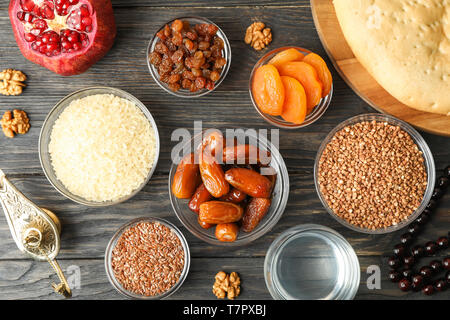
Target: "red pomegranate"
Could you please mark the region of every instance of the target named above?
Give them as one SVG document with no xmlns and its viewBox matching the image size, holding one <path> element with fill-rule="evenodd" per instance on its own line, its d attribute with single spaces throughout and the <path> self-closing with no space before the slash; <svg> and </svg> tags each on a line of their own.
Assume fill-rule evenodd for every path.
<svg viewBox="0 0 450 320">
<path fill-rule="evenodd" d="M 111 0 L 10 0 L 9 14 L 17 44 L 25 57 L 30 60 L 45 67 L 54 72 L 66 76 L 80 74 L 84 72 L 106 54 L 112 46 L 116 35 L 116 29 Z"/>
</svg>

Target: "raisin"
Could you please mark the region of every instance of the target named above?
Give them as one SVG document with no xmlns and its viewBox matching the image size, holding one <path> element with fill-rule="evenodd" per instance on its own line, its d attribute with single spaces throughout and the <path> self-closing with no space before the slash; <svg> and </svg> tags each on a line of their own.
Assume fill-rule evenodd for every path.
<svg viewBox="0 0 450 320">
<path fill-rule="evenodd" d="M 195 76 L 193 77 L 197 77 L 196 78 L 201 76 L 202 75 L 202 71 L 200 69 L 196 68 L 192 68 L 191 70 L 193 75 Z"/>
<path fill-rule="evenodd" d="M 178 74 L 182 74 L 184 73 L 186 69 L 183 63 L 181 62 L 177 64 L 176 63 L 175 70 L 174 68 L 173 73 Z"/>
<path fill-rule="evenodd" d="M 155 50 L 157 53 L 164 54 L 168 53 L 169 51 L 167 47 L 164 43 L 158 42 L 155 46 Z"/>
<path fill-rule="evenodd" d="M 181 87 L 182 86 L 178 83 L 170 83 L 168 86 L 170 90 L 174 91 L 174 92 L 178 91 Z"/>
<path fill-rule="evenodd" d="M 209 90 L 213 90 L 215 86 L 214 82 L 210 80 L 209 79 L 206 83 L 206 84 L 205 88 Z"/>
<path fill-rule="evenodd" d="M 174 74 L 170 75 L 170 76 L 168 80 L 168 83 L 173 84 L 179 82 L 181 79 L 181 75 L 179 74 Z"/>
<path fill-rule="evenodd" d="M 160 77 L 160 81 L 164 83 L 168 83 L 169 81 L 170 76 L 167 72 L 166 74 L 162 74 Z"/>
<path fill-rule="evenodd" d="M 213 42 L 214 42 L 214 46 L 215 44 L 218 48 L 223 49 L 224 47 L 224 43 L 222 39 L 220 37 L 216 36 L 215 35 Z"/>
<path fill-rule="evenodd" d="M 193 50 L 194 46 L 193 42 L 189 39 L 184 39 L 184 41 L 183 41 L 186 48 L 186 49 L 190 51 Z"/>
<path fill-rule="evenodd" d="M 161 76 L 165 74 L 167 74 L 171 72 L 172 71 L 172 67 L 171 66 L 167 66 L 163 64 L 160 64 L 158 70 L 158 71 L 160 75 Z"/>
<path fill-rule="evenodd" d="M 172 22 L 171 28 L 174 33 L 177 32 L 181 32 L 182 28 L 183 30 L 184 25 L 182 21 L 177 19 Z"/>
<path fill-rule="evenodd" d="M 215 71 L 213 71 L 210 73 L 210 77 L 209 77 L 211 81 L 215 81 L 219 80 L 220 76 L 219 72 Z"/>
<path fill-rule="evenodd" d="M 210 43 L 206 41 L 200 41 L 198 47 L 199 50 L 206 50 L 210 47 Z"/>
<path fill-rule="evenodd" d="M 182 75 L 184 77 L 182 78 L 188 79 L 192 81 L 194 81 L 196 77 L 195 76 L 191 71 L 185 70 L 187 71 L 184 71 Z"/>
<path fill-rule="evenodd" d="M 204 77 L 200 76 L 201 77 L 197 77 L 195 81 L 195 86 L 199 89 L 201 89 L 205 87 L 206 83 L 206 79 Z"/>
<path fill-rule="evenodd" d="M 164 30 L 161 30 L 157 32 L 156 36 L 163 41 L 166 40 L 167 36 L 164 34 Z"/>
<path fill-rule="evenodd" d="M 218 58 L 215 62 L 214 68 L 215 67 L 216 68 L 222 68 L 226 63 L 226 59 L 224 58 Z"/>
<path fill-rule="evenodd" d="M 171 58 L 174 63 L 178 63 L 182 61 L 184 54 L 182 50 L 180 49 L 176 50 L 172 55 Z"/>
<path fill-rule="evenodd" d="M 210 70 L 206 68 L 205 68 L 202 70 L 203 76 L 204 77 L 208 79 L 210 79 L 211 70 Z"/>
<path fill-rule="evenodd" d="M 193 41 L 197 40 L 198 37 L 197 32 L 196 32 L 193 30 L 186 32 L 186 37 L 191 40 Z"/>
<path fill-rule="evenodd" d="M 207 24 L 207 28 L 206 33 L 211 36 L 212 36 L 216 34 L 218 30 L 218 27 L 214 25 L 210 24 L 208 26 Z"/>
<path fill-rule="evenodd" d="M 209 50 L 205 50 L 207 51 L 203 51 L 204 57 L 208 59 L 212 56 L 212 52 Z"/>
<path fill-rule="evenodd" d="M 187 89 L 191 87 L 192 83 L 193 82 L 189 79 L 186 78 L 182 80 L 181 84 L 182 88 Z"/>
<path fill-rule="evenodd" d="M 162 56 L 158 52 L 154 51 L 150 54 L 149 59 L 150 63 L 156 66 L 159 66 L 161 64 L 162 60 Z"/>
<path fill-rule="evenodd" d="M 170 53 L 171 52 L 175 52 L 177 50 L 177 46 L 174 44 L 170 38 L 168 38 L 167 40 L 166 38 L 165 44 L 167 47 Z"/>
<path fill-rule="evenodd" d="M 169 26 L 169 25 L 166 24 L 163 31 L 165 36 L 168 37 L 171 35 L 171 30 Z"/>
<path fill-rule="evenodd" d="M 177 32 L 176 33 L 174 32 L 172 39 L 172 43 L 177 46 L 181 46 L 183 43 L 183 39 L 181 35 L 181 33 Z"/>
</svg>

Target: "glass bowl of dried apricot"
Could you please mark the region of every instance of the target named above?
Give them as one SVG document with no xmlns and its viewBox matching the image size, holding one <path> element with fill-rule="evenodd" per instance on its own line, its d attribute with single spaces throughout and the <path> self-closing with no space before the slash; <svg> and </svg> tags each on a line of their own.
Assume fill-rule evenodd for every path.
<svg viewBox="0 0 450 320">
<path fill-rule="evenodd" d="M 178 97 L 191 98 L 202 96 L 216 89 L 226 77 L 231 63 L 231 47 L 225 34 L 218 25 L 203 17 L 180 17 L 167 22 L 158 29 L 148 45 L 147 54 L 147 61 L 149 70 L 156 83 L 167 92 Z"/>
<path fill-rule="evenodd" d="M 295 129 L 307 126 L 318 120 L 326 111 L 331 101 L 333 90 L 332 76 L 325 61 L 318 55 L 306 49 L 299 47 L 282 47 L 273 50 L 264 55 L 255 65 L 250 76 L 249 89 L 251 100 L 258 113 L 269 123 L 280 128 Z"/>
<path fill-rule="evenodd" d="M 212 244 L 226 246 L 238 246 L 245 245 L 261 237 L 273 228 L 282 216 L 287 203 L 289 192 L 289 177 L 284 161 L 278 150 L 267 138 L 253 130 L 241 130 L 229 129 L 222 131 L 215 129 L 208 129 L 197 134 L 180 145 L 181 154 L 174 158 L 169 177 L 169 191 L 171 203 L 175 213 L 184 226 L 194 235 L 200 239 Z"/>
</svg>

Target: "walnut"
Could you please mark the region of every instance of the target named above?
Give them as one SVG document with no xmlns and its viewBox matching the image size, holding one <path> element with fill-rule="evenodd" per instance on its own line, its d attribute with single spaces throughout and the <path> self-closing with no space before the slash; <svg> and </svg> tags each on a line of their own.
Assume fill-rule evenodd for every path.
<svg viewBox="0 0 450 320">
<path fill-rule="evenodd" d="M 248 27 L 246 31 L 245 40 L 244 38 L 245 43 L 250 44 L 254 49 L 258 51 L 264 48 L 269 45 L 272 40 L 272 36 L 271 29 L 266 27 L 264 23 L 260 22 L 255 22 Z"/>
<path fill-rule="evenodd" d="M 226 297 L 229 299 L 233 299 L 240 294 L 240 279 L 237 273 L 233 272 L 229 275 L 224 272 L 225 271 L 221 271 L 216 274 L 215 278 L 215 282 L 213 286 L 213 292 L 219 299 L 223 299 Z"/>
<path fill-rule="evenodd" d="M 6 69 L 0 73 L 0 80 L 3 80 L 0 83 L 0 93 L 4 95 L 20 95 L 23 89 L 26 85 L 23 83 L 27 78 L 25 74 L 20 71 L 15 70 L 11 69 Z"/>
<path fill-rule="evenodd" d="M 20 110 L 13 110 L 13 112 L 9 111 L 5 112 L 1 120 L 1 125 L 4 133 L 7 137 L 12 138 L 14 137 L 14 134 L 23 134 L 27 133 L 30 127 L 28 115 L 24 111 Z"/>
</svg>

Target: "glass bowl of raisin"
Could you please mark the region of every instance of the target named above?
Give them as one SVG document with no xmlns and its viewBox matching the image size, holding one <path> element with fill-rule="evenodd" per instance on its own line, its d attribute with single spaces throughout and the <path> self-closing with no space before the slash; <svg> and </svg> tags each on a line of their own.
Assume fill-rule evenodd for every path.
<svg viewBox="0 0 450 320">
<path fill-rule="evenodd" d="M 147 56 L 147 61 L 150 72 L 156 83 L 167 92 L 179 97 L 191 98 L 202 96 L 212 91 L 219 86 L 226 76 L 229 70 L 231 62 L 231 47 L 225 34 L 218 26 L 208 19 L 200 17 L 180 17 L 165 23 L 155 34 L 148 45 Z"/>
</svg>

